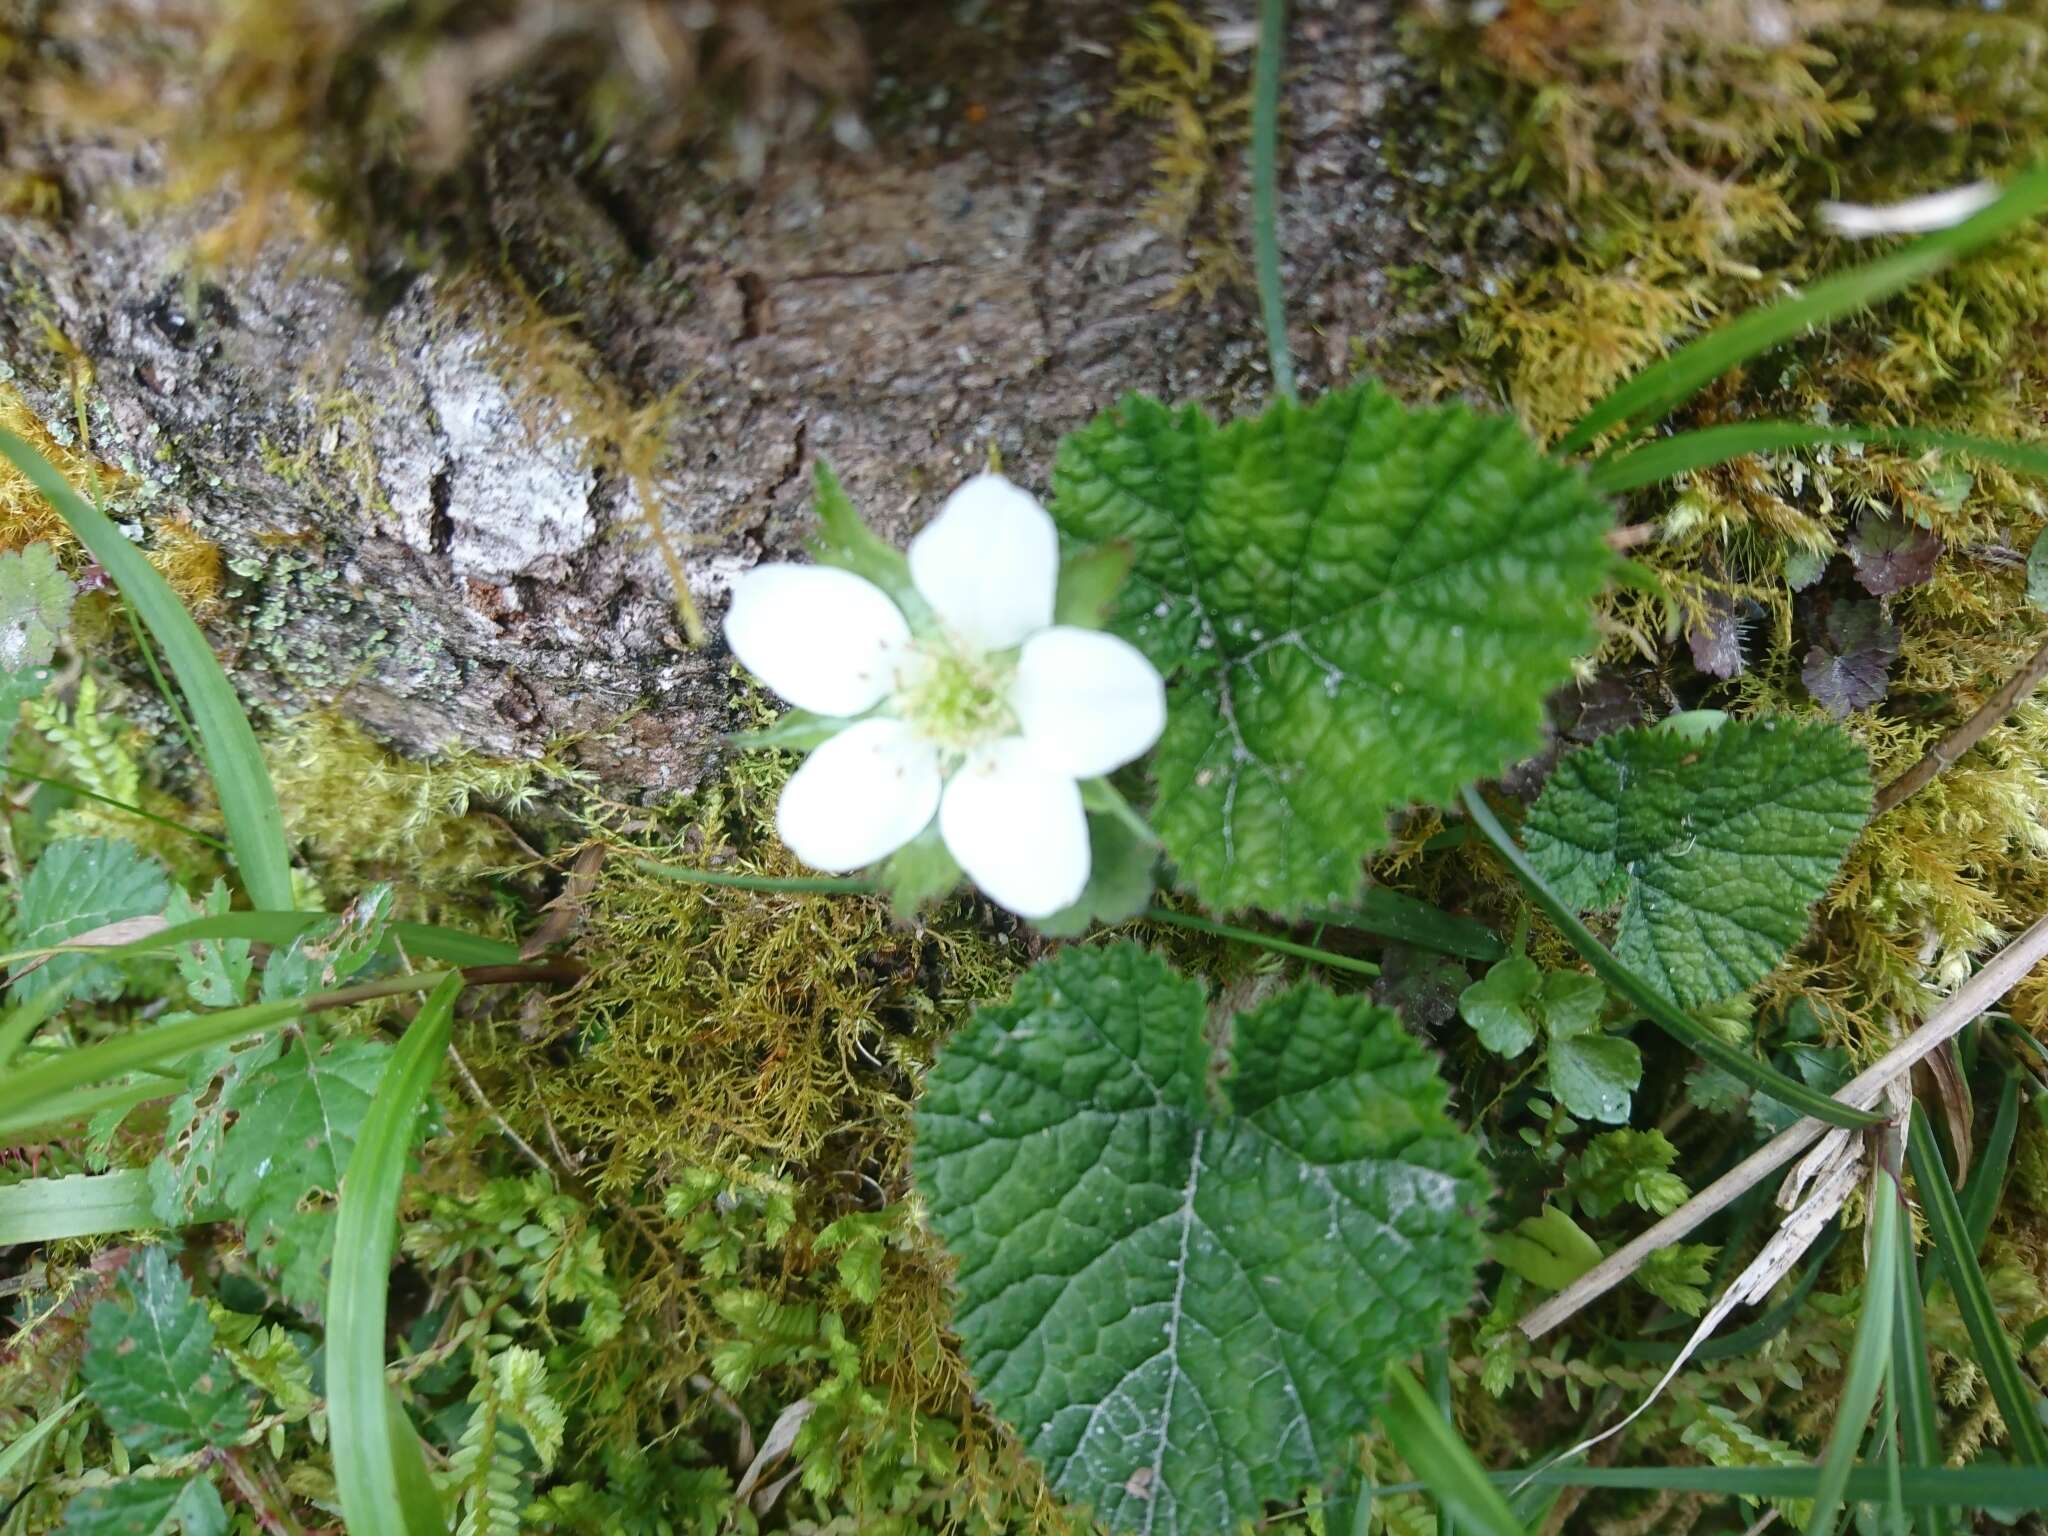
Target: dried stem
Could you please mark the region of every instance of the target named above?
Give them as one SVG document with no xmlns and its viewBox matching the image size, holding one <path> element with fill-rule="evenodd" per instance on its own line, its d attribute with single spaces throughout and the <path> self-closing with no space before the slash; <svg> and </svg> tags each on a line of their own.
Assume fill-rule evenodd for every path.
<svg viewBox="0 0 2048 1536">
<path fill-rule="evenodd" d="M 1874 801 L 1873 816 L 1881 816 L 1934 781 L 2002 721 L 2048 677 L 2048 644 L 2044 644 L 1979 710 L 1947 736 L 1941 739 L 1912 767 L 1882 788 Z"/>
<path fill-rule="evenodd" d="M 1675 1243 L 1818 1140 L 1831 1127 L 1809 1116 L 1787 1128 L 1688 1202 L 1652 1226 L 1522 1319 L 1519 1326 L 1531 1340 L 1542 1336 L 1634 1272 L 1654 1252 Z M 2001 1000 L 2048 952 L 2048 917 L 2037 921 L 1990 960 L 1912 1032 L 1835 1094 L 1838 1101 L 1862 1110 L 1874 1106 L 1891 1083 Z"/>
</svg>

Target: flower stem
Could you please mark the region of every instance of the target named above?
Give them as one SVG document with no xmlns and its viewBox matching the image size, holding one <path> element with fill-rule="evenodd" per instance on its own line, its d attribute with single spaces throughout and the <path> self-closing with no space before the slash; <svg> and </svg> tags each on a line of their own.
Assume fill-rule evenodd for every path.
<svg viewBox="0 0 2048 1536">
<path fill-rule="evenodd" d="M 1186 929 L 1249 944 L 1332 968 L 1377 977 L 1381 968 L 1372 962 L 1331 952 L 1256 931 L 1220 923 L 1194 915 L 1154 906 L 1142 914 L 1145 920 Z"/>
<path fill-rule="evenodd" d="M 1277 239 L 1276 176 L 1280 76 L 1285 34 L 1286 0 L 1262 0 L 1260 30 L 1254 72 L 1251 136 L 1254 266 L 1275 391 L 1290 402 L 1297 398 L 1294 368 L 1288 343 Z"/>
<path fill-rule="evenodd" d="M 778 877 L 691 869 L 637 857 L 633 862 L 646 872 L 681 883 L 717 886 L 772 893 L 869 895 L 878 893 L 880 888 L 875 881 L 851 877 Z"/>
</svg>

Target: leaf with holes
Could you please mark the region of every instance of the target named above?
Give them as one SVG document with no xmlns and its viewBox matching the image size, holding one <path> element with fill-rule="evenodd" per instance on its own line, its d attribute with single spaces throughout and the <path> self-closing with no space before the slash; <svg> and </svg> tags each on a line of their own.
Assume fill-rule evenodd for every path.
<svg viewBox="0 0 2048 1536">
<path fill-rule="evenodd" d="M 267 1269 L 279 1275 L 283 1292 L 291 1300 L 316 1306 L 324 1295 L 326 1266 L 332 1250 L 334 1199 L 390 1049 L 380 1041 L 337 1040 L 316 1054 L 300 1039 L 278 1058 L 244 1074 L 234 1085 L 227 1105 L 236 1115 L 220 1146 L 217 1168 L 219 1198 L 245 1223 L 247 1248 Z"/>
<path fill-rule="evenodd" d="M 1474 1142 L 1445 1116 L 1446 1089 L 1431 1058 L 1384 1007 L 1305 983 L 1234 1019 L 1229 1074 L 1214 1083 L 1203 988 L 1137 945 L 1068 949 L 1024 975 L 1009 1002 L 984 1008 L 938 1057 L 918 1114 L 916 1174 L 934 1224 L 958 1261 L 957 1330 L 982 1396 L 1010 1423 L 1063 1498 L 1087 1504 L 1113 1525 L 1170 1536 L 1232 1531 L 1327 1477 L 1370 1423 L 1385 1367 L 1435 1340 L 1473 1292 L 1485 1189 Z"/>
<path fill-rule="evenodd" d="M 247 1397 L 229 1362 L 214 1347 L 214 1326 L 165 1247 L 149 1247 L 125 1272 L 118 1295 L 95 1305 L 91 1314 L 82 1383 L 107 1424 L 131 1452 L 167 1457 L 231 1443 L 248 1425 Z"/>
<path fill-rule="evenodd" d="M 1074 548 L 1122 542 L 1133 552 L 1132 570 L 1108 617 L 1111 628 L 1142 648 L 1169 678 L 1169 719 L 1153 764 L 1159 792 L 1151 816 L 1168 853 L 1208 906 L 1295 912 L 1310 904 L 1345 904 L 1361 889 L 1361 859 L 1386 842 L 1388 813 L 1415 801 L 1439 800 L 1541 747 L 1543 695 L 1569 679 L 1571 659 L 1594 643 L 1590 603 L 1616 566 L 1603 538 L 1612 514 L 1576 471 L 1544 456 L 1515 422 L 1453 405 L 1410 410 L 1370 384 L 1218 427 L 1193 407 L 1177 411 L 1134 396 L 1061 443 L 1050 510 Z"/>
<path fill-rule="evenodd" d="M 1620 909 L 1614 944 L 1620 960 L 1683 1007 L 1694 1008 L 1731 996 L 1764 977 L 1805 933 L 1811 907 L 1826 892 L 1869 812 L 1871 791 L 1867 759 L 1855 741 L 1834 725 L 1751 720 L 1728 723 L 1697 740 L 1656 728 L 1621 731 L 1563 759 L 1530 812 L 1524 830 L 1529 859 L 1565 902 L 1581 910 Z"/>
<path fill-rule="evenodd" d="M 93 838 L 69 838 L 50 843 L 21 887 L 19 913 L 12 943 L 22 949 L 54 945 L 121 919 L 163 913 L 171 891 L 163 868 L 124 841 Z M 57 956 L 13 983 L 14 999 L 21 1001 L 68 980 L 74 996 L 92 1001 L 118 997 L 122 986 L 121 972 L 107 962 L 77 954 Z"/>
</svg>

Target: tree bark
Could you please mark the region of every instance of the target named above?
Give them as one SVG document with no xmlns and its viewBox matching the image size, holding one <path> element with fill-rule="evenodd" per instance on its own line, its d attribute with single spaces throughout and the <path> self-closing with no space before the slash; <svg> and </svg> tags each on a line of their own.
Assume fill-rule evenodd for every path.
<svg viewBox="0 0 2048 1536">
<path fill-rule="evenodd" d="M 181 511 L 223 547 L 233 574 L 214 635 L 249 697 L 287 710 L 332 704 L 413 754 L 460 744 L 495 754 L 530 754 L 571 735 L 585 764 L 619 787 L 666 793 L 694 784 L 735 722 L 733 670 L 715 627 L 734 574 L 801 549 L 813 462 L 829 460 L 878 529 L 900 540 L 995 449 L 1009 474 L 1043 490 L 1057 438 L 1129 390 L 1245 411 L 1266 401 L 1264 349 L 1248 291 L 1165 304 L 1190 262 L 1185 242 L 1141 219 L 1160 125 L 1111 107 L 1136 8 L 1090 0 L 1042 0 L 1000 12 L 981 51 L 934 46 L 944 9 L 912 29 L 870 20 L 875 77 L 900 110 L 869 104 L 875 143 L 861 153 L 814 140 L 775 151 L 756 181 L 718 182 L 691 153 L 623 147 L 593 158 L 571 123 L 530 112 L 501 116 L 468 159 L 501 259 L 409 276 L 381 311 L 317 249 L 274 243 L 253 263 L 192 274 L 192 242 L 232 205 L 223 196 L 132 211 L 166 174 L 158 146 L 64 133 L 8 143 L 62 179 L 63 215 L 0 217 L 0 240 L 19 296 L 0 317 L 0 359 L 46 420 L 71 418 L 70 381 L 44 320 L 92 363 L 88 413 L 95 451 L 158 482 L 148 512 Z M 1420 261 L 1456 271 L 1460 259 L 1404 217 L 1401 184 L 1384 170 L 1379 137 L 1427 91 L 1406 69 L 1382 6 L 1324 0 L 1296 7 L 1284 104 L 1281 232 L 1295 345 L 1310 386 L 1350 373 L 1352 349 L 1395 325 L 1386 268 Z M 519 286 L 573 324 L 618 400 L 670 403 L 657 506 L 713 637 L 694 650 L 679 635 L 667 574 L 617 466 L 518 380 Z M 1224 39 L 1249 41 L 1251 4 L 1240 0 L 1209 17 Z M 1242 207 L 1241 145 L 1230 145 L 1221 200 Z M 90 26 L 69 34 L 88 78 L 95 44 Z M 1248 77 L 1248 50 L 1224 62 Z"/>
</svg>

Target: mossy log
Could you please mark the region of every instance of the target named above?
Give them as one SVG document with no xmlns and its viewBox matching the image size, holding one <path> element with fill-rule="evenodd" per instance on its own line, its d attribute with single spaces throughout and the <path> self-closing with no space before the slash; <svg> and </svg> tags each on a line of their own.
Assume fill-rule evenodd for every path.
<svg viewBox="0 0 2048 1536">
<path fill-rule="evenodd" d="M 247 175 L 190 200 L 179 196 L 179 152 L 162 137 L 9 110 L 4 131 L 8 174 L 41 195 L 1 201 L 0 234 L 14 296 L 0 316 L 0 360 L 38 415 L 127 471 L 132 523 L 181 513 L 224 549 L 229 577 L 213 633 L 251 699 L 290 710 L 331 703 L 412 754 L 455 745 L 530 756 L 565 737 L 614 786 L 666 792 L 694 784 L 732 723 L 733 674 L 715 623 L 736 572 L 800 548 L 813 461 L 828 460 L 882 530 L 903 536 L 993 450 L 1017 478 L 1043 486 L 1056 438 L 1129 390 L 1232 407 L 1265 398 L 1264 348 L 1242 284 L 1176 303 L 1199 257 L 1188 234 L 1143 215 L 1162 177 L 1160 120 L 1114 106 L 1138 7 L 1042 0 L 959 21 L 946 6 L 910 6 L 871 19 L 862 148 L 813 131 L 779 144 L 750 177 L 711 170 L 704 140 L 659 150 L 643 137 L 594 148 L 577 104 L 518 82 L 477 103 L 464 155 L 418 210 L 418 232 L 384 223 L 371 243 L 270 229 L 245 259 L 198 260 L 245 211 Z M 1388 269 L 1461 262 L 1416 229 L 1380 154 L 1381 135 L 1423 95 L 1380 7 L 1328 0 L 1296 9 L 1282 219 L 1296 345 L 1310 382 L 1347 370 L 1352 350 L 1393 324 Z M 62 0 L 18 28 L 12 72 L 25 100 L 55 59 L 73 84 L 119 78 L 104 21 L 153 9 Z M 1207 217 L 1242 240 L 1241 139 L 1217 126 Z M 690 645 L 635 487 L 648 488 L 710 640 Z M 1240 123 L 1250 28 L 1214 26 L 1219 113 Z"/>
</svg>

